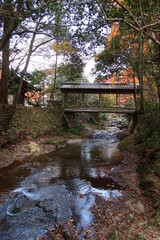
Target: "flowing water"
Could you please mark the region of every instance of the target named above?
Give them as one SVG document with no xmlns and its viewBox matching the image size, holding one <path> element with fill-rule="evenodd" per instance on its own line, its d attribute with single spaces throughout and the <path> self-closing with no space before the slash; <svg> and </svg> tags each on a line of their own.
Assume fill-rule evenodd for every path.
<svg viewBox="0 0 160 240">
<path fill-rule="evenodd" d="M 101 195 L 106 199 L 115 198 L 121 195 L 122 187 L 107 176 L 107 169 L 111 171 L 117 165 L 121 162 L 121 156 L 117 147 L 118 143 L 117 132 L 121 131 L 114 127 L 111 127 L 104 130 L 96 130 L 91 138 L 79 143 L 70 144 L 63 148 L 46 155 L 33 158 L 24 163 L 18 164 L 13 164 L 11 167 L 0 170 L 0 192 L 11 192 L 9 199 L 0 209 L 0 239 L 34 239 L 46 233 L 45 223 L 50 224 L 56 221 L 61 222 L 69 218 L 72 218 L 77 227 L 86 228 L 90 226 L 94 220 L 94 215 L 91 214 L 90 209 L 93 205 L 95 200 L 95 194 Z"/>
</svg>

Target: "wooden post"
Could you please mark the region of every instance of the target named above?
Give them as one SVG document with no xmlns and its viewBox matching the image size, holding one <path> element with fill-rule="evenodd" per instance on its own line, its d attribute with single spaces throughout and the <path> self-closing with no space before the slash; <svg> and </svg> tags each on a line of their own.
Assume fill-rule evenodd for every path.
<svg viewBox="0 0 160 240">
<path fill-rule="evenodd" d="M 64 110 L 64 101 L 65 95 L 64 97 L 65 93 L 63 93 L 62 96 L 62 107 Z"/>
<path fill-rule="evenodd" d="M 99 107 L 101 107 L 101 94 L 99 94 Z"/>
<path fill-rule="evenodd" d="M 81 106 L 81 108 L 84 104 L 84 92 L 82 92 L 82 93 Z"/>
<path fill-rule="evenodd" d="M 118 105 L 118 94 L 116 94 L 116 109 Z"/>
<path fill-rule="evenodd" d="M 121 101 L 120 94 L 119 95 L 119 101 L 118 99 L 119 103 L 119 107 L 121 107 L 120 102 Z"/>
</svg>

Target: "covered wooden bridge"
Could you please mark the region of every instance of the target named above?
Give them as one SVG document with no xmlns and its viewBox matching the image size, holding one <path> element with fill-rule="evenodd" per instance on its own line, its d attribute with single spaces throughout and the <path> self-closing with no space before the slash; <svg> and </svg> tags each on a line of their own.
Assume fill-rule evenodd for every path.
<svg viewBox="0 0 160 240">
<path fill-rule="evenodd" d="M 103 84 L 81 83 L 62 83 L 60 88 L 63 96 L 62 99 L 63 104 L 64 112 L 98 112 L 117 113 L 134 114 L 136 111 L 136 94 L 139 94 L 139 89 L 140 91 L 139 85 L 127 84 Z M 115 96 L 115 103 L 111 106 L 106 106 L 102 100 L 103 95 L 107 95 L 105 94 L 114 94 Z M 87 104 L 85 100 L 85 95 L 87 94 L 94 94 L 98 95 L 98 102 L 94 106 Z M 131 97 L 132 100 L 133 98 L 133 102 L 131 107 L 127 107 L 122 104 L 121 100 L 121 96 L 126 96 Z M 68 96 L 71 94 L 75 94 L 80 97 L 79 98 L 79 104 L 77 104 L 72 97 L 72 101 L 69 101 Z"/>
</svg>

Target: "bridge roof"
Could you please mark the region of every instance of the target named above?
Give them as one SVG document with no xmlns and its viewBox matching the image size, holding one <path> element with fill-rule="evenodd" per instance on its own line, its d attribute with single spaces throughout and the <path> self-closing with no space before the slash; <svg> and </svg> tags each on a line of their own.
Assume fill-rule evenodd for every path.
<svg viewBox="0 0 160 240">
<path fill-rule="evenodd" d="M 113 94 L 117 93 L 126 94 L 133 94 L 135 90 L 134 89 L 134 85 L 132 84 L 104 84 L 86 83 L 62 83 L 60 88 L 63 94 L 64 93 L 97 93 L 95 94 L 104 93 L 109 93 Z M 136 85 L 136 91 L 139 92 L 139 85 Z"/>
</svg>

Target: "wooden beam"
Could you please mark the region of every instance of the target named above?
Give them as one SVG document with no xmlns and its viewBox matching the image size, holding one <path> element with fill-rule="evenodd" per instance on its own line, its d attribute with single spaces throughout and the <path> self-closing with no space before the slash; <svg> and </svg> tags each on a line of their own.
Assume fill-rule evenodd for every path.
<svg viewBox="0 0 160 240">
<path fill-rule="evenodd" d="M 81 104 L 81 108 L 84 104 L 84 92 L 82 92 Z"/>
<path fill-rule="evenodd" d="M 101 94 L 99 94 L 99 107 L 101 107 Z"/>
<path fill-rule="evenodd" d="M 119 114 L 117 113 L 130 114 L 134 114 L 136 113 L 135 109 L 119 108 L 114 107 L 108 108 L 92 108 L 94 107 L 86 108 L 81 107 L 79 108 L 68 108 L 64 110 L 65 112 L 69 113 L 73 113 L 77 112 L 81 113 L 82 112 L 91 113 L 95 112 L 93 113 L 101 113 L 99 112 L 106 113 L 115 113 Z"/>
<path fill-rule="evenodd" d="M 116 109 L 118 106 L 118 94 L 116 94 Z"/>
</svg>

